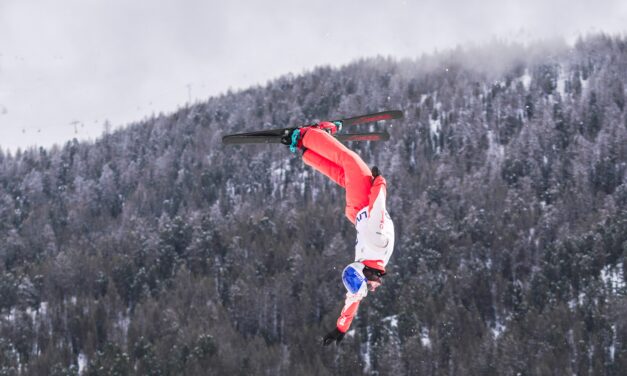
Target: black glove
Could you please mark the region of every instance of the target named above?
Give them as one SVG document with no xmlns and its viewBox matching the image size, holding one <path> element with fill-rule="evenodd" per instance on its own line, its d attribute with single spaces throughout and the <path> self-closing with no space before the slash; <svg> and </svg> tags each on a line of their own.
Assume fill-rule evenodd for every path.
<svg viewBox="0 0 627 376">
<path fill-rule="evenodd" d="M 344 337 L 345 333 L 341 332 L 337 327 L 323 337 L 323 346 L 327 346 L 335 342 L 339 344 L 342 340 Z"/>
<path fill-rule="evenodd" d="M 373 177 L 373 179 L 379 176 L 380 176 L 380 171 L 377 166 L 373 166 L 371 169 L 371 173 Z"/>
</svg>

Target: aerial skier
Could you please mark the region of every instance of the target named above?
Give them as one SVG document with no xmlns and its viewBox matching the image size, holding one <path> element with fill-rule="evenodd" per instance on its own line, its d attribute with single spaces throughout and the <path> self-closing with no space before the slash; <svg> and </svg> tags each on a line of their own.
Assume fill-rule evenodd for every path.
<svg viewBox="0 0 627 376">
<path fill-rule="evenodd" d="M 354 152 L 341 143 L 333 136 L 341 126 L 341 122 L 322 122 L 316 125 L 292 129 L 280 140 L 284 144 L 289 145 L 292 151 L 303 150 L 302 158 L 305 163 L 320 172 L 345 189 L 346 193 L 346 202 L 345 215 L 355 225 L 357 232 L 354 261 L 345 267 L 342 273 L 342 281 L 347 291 L 344 306 L 336 323 L 336 327 L 324 336 L 323 342 L 325 346 L 342 341 L 356 314 L 361 300 L 366 297 L 369 291 L 373 292 L 382 284 L 382 278 L 386 273 L 386 266 L 392 254 L 394 245 L 394 225 L 386 209 L 386 181 L 375 166 L 370 170 L 365 162 Z"/>
</svg>

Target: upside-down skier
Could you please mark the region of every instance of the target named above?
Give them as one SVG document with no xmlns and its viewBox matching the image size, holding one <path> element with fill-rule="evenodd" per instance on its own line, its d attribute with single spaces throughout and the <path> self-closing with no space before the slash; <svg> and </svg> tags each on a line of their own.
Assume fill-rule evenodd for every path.
<svg viewBox="0 0 627 376">
<path fill-rule="evenodd" d="M 386 209 L 386 180 L 381 176 L 377 167 L 369 169 L 365 162 L 353 151 L 349 149 L 332 136 L 340 128 L 342 123 L 322 122 L 316 125 L 292 129 L 281 141 L 294 151 L 298 149 L 303 150 L 302 158 L 305 163 L 320 172 L 345 189 L 346 193 L 346 202 L 345 215 L 355 225 L 357 232 L 354 261 L 345 267 L 342 273 L 342 281 L 347 290 L 344 306 L 333 330 L 326 334 L 323 339 L 323 346 L 340 342 L 349 328 L 357 312 L 361 300 L 382 284 L 382 278 L 386 273 L 386 266 L 392 254 L 394 245 L 394 225 Z"/>
</svg>

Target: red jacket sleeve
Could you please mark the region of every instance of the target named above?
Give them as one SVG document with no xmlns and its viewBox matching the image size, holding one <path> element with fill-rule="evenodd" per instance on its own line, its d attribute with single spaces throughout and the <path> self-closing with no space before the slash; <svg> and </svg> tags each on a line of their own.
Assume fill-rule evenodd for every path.
<svg viewBox="0 0 627 376">
<path fill-rule="evenodd" d="M 385 179 L 381 176 L 377 176 L 373 182 L 371 189 L 370 187 L 369 202 L 369 212 L 371 212 L 377 198 L 382 192 L 385 198 L 386 194 L 387 184 Z"/>
</svg>

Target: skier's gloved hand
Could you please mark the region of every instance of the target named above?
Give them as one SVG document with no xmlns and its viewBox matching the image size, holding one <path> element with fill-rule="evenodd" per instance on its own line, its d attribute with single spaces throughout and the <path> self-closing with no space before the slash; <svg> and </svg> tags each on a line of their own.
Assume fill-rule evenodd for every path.
<svg viewBox="0 0 627 376">
<path fill-rule="evenodd" d="M 377 178 L 377 177 L 381 176 L 380 170 L 379 170 L 377 166 L 373 166 L 371 169 L 372 180 L 372 184 L 374 184 L 374 183 Z"/>
<path fill-rule="evenodd" d="M 345 335 L 346 334 L 342 332 L 336 327 L 330 332 L 325 335 L 323 339 L 323 346 L 327 346 L 335 342 L 339 344 L 341 342 Z"/>
</svg>

